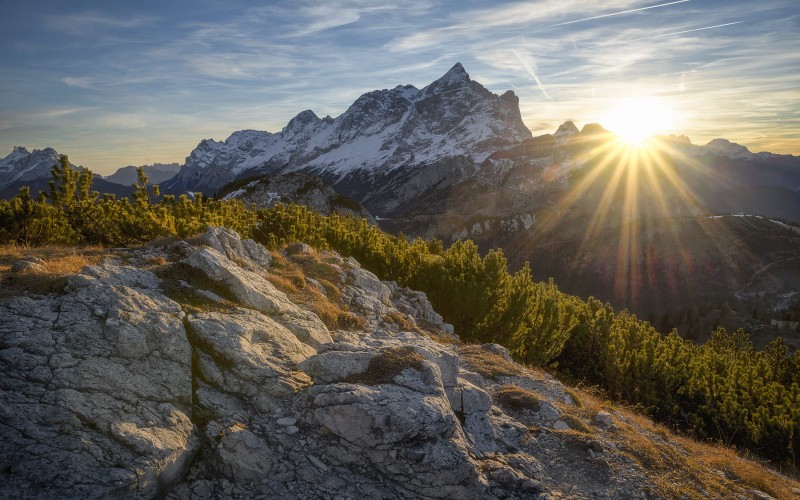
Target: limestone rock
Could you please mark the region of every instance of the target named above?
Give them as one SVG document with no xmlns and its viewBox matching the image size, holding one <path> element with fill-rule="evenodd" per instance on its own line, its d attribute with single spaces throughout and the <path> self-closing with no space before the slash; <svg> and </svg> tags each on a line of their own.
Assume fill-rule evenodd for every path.
<svg viewBox="0 0 800 500">
<path fill-rule="evenodd" d="M 220 227 L 213 227 L 200 237 L 201 242 L 223 254 L 229 259 L 238 262 L 248 264 L 255 264 L 264 268 L 268 268 L 271 262 L 271 256 L 267 250 L 261 245 L 249 239 L 242 240 L 236 232 L 226 228 Z"/>
<path fill-rule="evenodd" d="M 287 296 L 259 274 L 242 268 L 216 250 L 209 248 L 205 248 L 188 257 L 184 262 L 202 272 L 213 280 L 226 286 L 230 291 L 243 305 L 263 312 L 273 317 L 276 321 L 285 326 L 295 334 L 299 340 L 315 348 L 332 340 L 326 327 L 316 315 L 302 309 L 289 300 Z"/>
<path fill-rule="evenodd" d="M 158 496 L 182 478 L 199 444 L 191 419 L 191 349 L 181 322 L 180 306 L 157 292 L 158 279 L 150 273 L 131 268 L 106 265 L 86 269 L 84 274 L 72 278 L 66 295 L 34 298 L 15 297 L 0 303 L 0 422 L 0 465 L 7 473 L 0 485 L 0 497 L 65 497 Z"/>
</svg>

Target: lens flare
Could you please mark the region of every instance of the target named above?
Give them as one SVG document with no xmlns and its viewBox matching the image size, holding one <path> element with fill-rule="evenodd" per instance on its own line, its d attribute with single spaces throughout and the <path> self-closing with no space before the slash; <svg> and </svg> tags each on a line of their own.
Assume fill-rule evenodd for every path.
<svg viewBox="0 0 800 500">
<path fill-rule="evenodd" d="M 674 117 L 671 109 L 663 100 L 656 97 L 634 97 L 620 101 L 606 113 L 600 123 L 609 130 L 617 134 L 620 140 L 632 146 L 641 146 L 647 142 L 649 138 L 655 134 L 665 132 L 673 128 Z"/>
</svg>

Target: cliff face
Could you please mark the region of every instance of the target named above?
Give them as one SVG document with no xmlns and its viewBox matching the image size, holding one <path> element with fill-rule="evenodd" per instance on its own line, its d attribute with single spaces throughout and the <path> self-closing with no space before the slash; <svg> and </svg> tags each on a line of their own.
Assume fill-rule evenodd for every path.
<svg viewBox="0 0 800 500">
<path fill-rule="evenodd" d="M 665 471 L 641 458 L 641 453 L 694 470 L 689 483 L 678 486 L 693 493 L 708 487 L 704 477 L 712 477 L 719 488 L 706 494 L 723 497 L 748 493 L 748 486 L 720 478 L 718 472 L 689 463 L 688 452 L 627 415 L 607 409 L 544 375 L 514 364 L 500 345 L 463 346 L 421 293 L 379 280 L 354 261 L 298 243 L 275 255 L 232 231 L 216 228 L 193 241 L 117 251 L 44 293 L 3 293 L 0 304 L 0 466 L 4 472 L 0 497 L 333 498 L 553 498 L 562 493 L 573 497 L 664 498 L 674 493 L 657 480 Z M 32 280 L 46 269 L 40 259 L 24 258 L 4 274 Z"/>
</svg>

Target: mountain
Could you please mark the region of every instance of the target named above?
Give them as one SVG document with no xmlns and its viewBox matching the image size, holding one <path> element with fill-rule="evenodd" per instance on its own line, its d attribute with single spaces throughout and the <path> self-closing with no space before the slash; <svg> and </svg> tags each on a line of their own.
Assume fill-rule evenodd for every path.
<svg viewBox="0 0 800 500">
<path fill-rule="evenodd" d="M 473 175 L 479 164 L 497 150 L 516 145 L 532 136 L 521 120 L 517 96 L 511 90 L 499 97 L 471 79 L 461 64 L 457 64 L 443 76 L 421 90 L 409 85 L 370 92 L 361 96 L 341 116 L 320 118 L 310 110 L 297 114 L 281 132 L 275 134 L 250 130 L 236 132 L 223 142 L 204 139 L 190 155 L 178 175 L 161 187 L 170 192 L 200 190 L 211 194 L 230 181 L 260 173 L 302 172 L 319 177 L 339 192 L 355 199 L 375 213 L 382 214 L 401 206 L 428 187 L 454 184 Z"/>
<path fill-rule="evenodd" d="M 50 169 L 59 162 L 59 154 L 52 148 L 46 148 L 42 150 L 34 149 L 31 153 L 24 147 L 20 146 L 16 146 L 11 153 L 0 161 L 0 188 L 16 182 L 21 182 L 44 178 L 50 178 Z"/>
<path fill-rule="evenodd" d="M 797 491 L 799 484 L 725 448 L 692 441 L 625 409 L 559 382 L 547 373 L 512 362 L 508 350 L 497 344 L 461 345 L 423 293 L 380 280 L 353 259 L 295 244 L 274 253 L 228 229 L 215 228 L 197 237 L 105 252 L 49 249 L 0 266 L 0 329 L 3 333 L 0 361 L 0 463 L 4 476 L 0 489 L 2 498 L 437 498 L 490 499 L 509 498 L 771 498 Z M 350 320 L 344 327 L 329 321 L 335 314 Z"/>
<path fill-rule="evenodd" d="M 159 184 L 170 179 L 176 175 L 180 169 L 180 164 L 176 163 L 167 164 L 155 163 L 155 164 L 141 166 L 148 178 L 149 183 L 154 184 Z M 119 169 L 111 175 L 102 177 L 105 180 L 112 183 L 124 185 L 129 187 L 137 182 L 137 168 L 141 168 L 134 166 L 127 166 Z"/>
<path fill-rule="evenodd" d="M 59 162 L 59 154 L 52 148 L 47 148 L 30 152 L 25 147 L 17 146 L 12 152 L 0 161 L 0 199 L 8 199 L 18 194 L 20 189 L 24 186 L 30 187 L 30 192 L 34 196 L 40 191 L 49 193 L 49 182 L 51 178 L 51 168 Z M 95 177 L 91 189 L 104 193 L 114 194 L 119 197 L 130 195 L 131 187 L 109 182 L 99 177 Z M 73 169 L 81 168 L 69 163 Z"/>
</svg>

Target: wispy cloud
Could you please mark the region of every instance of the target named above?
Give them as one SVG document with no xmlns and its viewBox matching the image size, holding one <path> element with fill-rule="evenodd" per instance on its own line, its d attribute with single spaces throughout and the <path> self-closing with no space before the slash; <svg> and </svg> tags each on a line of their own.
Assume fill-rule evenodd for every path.
<svg viewBox="0 0 800 500">
<path fill-rule="evenodd" d="M 96 11 L 84 11 L 86 12 L 54 16 L 56 15 L 45 16 L 45 26 L 54 31 L 80 36 L 97 34 L 97 31 L 123 29 L 131 29 L 153 24 L 157 21 L 158 17 L 147 15 L 142 15 L 126 17 L 109 15 Z"/>
<path fill-rule="evenodd" d="M 658 8 L 689 2 L 691 0 L 679 0 L 651 6 L 643 7 L 605 14 L 602 14 L 590 17 L 558 23 L 551 26 L 561 26 L 578 23 L 610 17 L 628 14 Z"/>
</svg>

